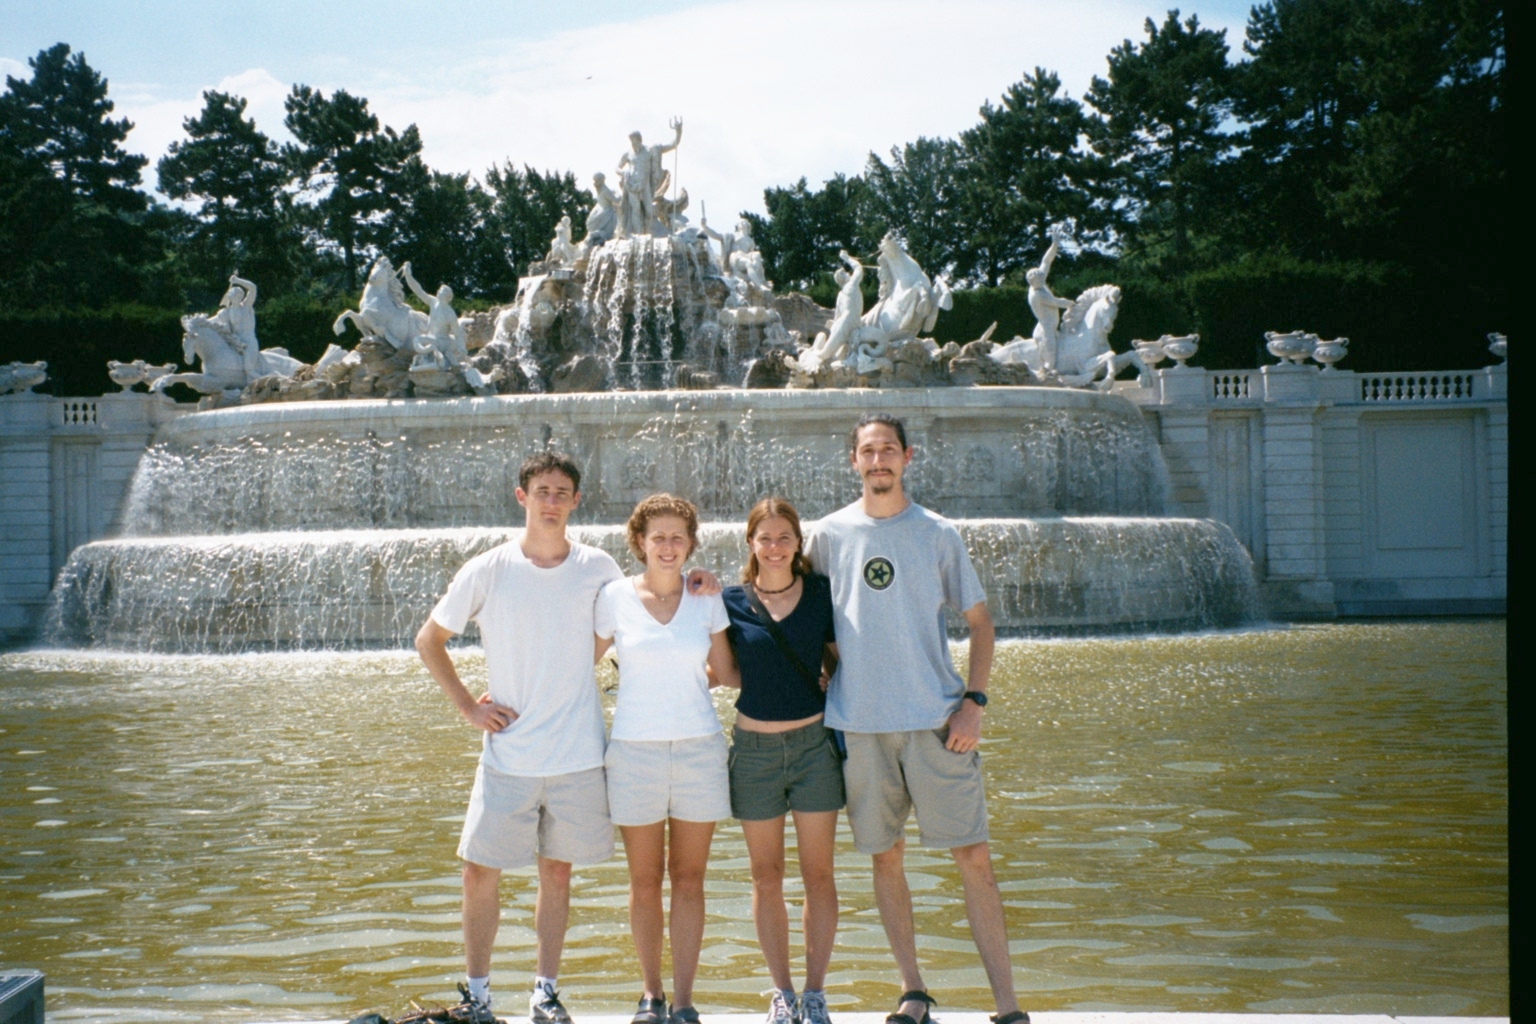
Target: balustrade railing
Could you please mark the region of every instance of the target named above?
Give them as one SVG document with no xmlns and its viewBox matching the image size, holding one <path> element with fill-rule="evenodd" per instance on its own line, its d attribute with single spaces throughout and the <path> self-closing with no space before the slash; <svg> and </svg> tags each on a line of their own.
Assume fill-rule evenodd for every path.
<svg viewBox="0 0 1536 1024">
<path fill-rule="evenodd" d="M 65 399 L 57 404 L 62 424 L 67 427 L 94 427 L 99 426 L 97 402 L 93 400 Z"/>
<path fill-rule="evenodd" d="M 1362 374 L 1358 376 L 1361 401 L 1369 403 L 1397 403 L 1477 399 L 1476 374 L 1467 372 L 1456 373 L 1380 373 Z"/>
<path fill-rule="evenodd" d="M 1232 373 L 1212 372 L 1209 377 L 1212 389 L 1212 398 L 1217 401 L 1249 399 L 1254 397 L 1252 386 L 1253 373 Z"/>
</svg>

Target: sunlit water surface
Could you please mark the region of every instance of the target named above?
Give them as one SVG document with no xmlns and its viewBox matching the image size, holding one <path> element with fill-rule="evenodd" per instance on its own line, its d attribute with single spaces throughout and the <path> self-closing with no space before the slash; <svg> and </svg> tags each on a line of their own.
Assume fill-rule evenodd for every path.
<svg viewBox="0 0 1536 1024">
<path fill-rule="evenodd" d="M 1017 979 L 1028 1008 L 1508 1014 L 1508 901 L 1504 622 L 1336 624 L 1190 637 L 1005 643 L 999 652 L 983 745 L 997 869 L 1006 905 Z M 462 970 L 455 842 L 479 746 L 409 653 L 174 658 L 37 651 L 0 657 L 0 962 L 46 972 L 52 1020 L 331 1019 L 448 998 Z M 639 989 L 625 924 L 626 872 L 618 859 L 577 873 L 562 983 L 574 1012 L 627 1012 Z M 709 918 L 697 997 L 703 1010 L 758 1010 L 767 982 L 750 925 L 748 865 L 738 825 L 718 830 L 708 884 Z M 989 1008 L 984 978 L 968 936 L 958 878 L 947 856 L 914 849 L 908 863 L 926 979 L 944 1007 Z M 828 988 L 833 1008 L 888 1009 L 897 986 L 873 902 L 868 860 L 855 854 L 844 828 L 839 848 L 844 913 Z M 496 979 L 503 1013 L 514 1013 L 531 971 L 533 880 L 525 873 L 506 877 Z M 483 679 L 483 659 L 473 650 L 460 658 L 473 685 Z"/>
</svg>

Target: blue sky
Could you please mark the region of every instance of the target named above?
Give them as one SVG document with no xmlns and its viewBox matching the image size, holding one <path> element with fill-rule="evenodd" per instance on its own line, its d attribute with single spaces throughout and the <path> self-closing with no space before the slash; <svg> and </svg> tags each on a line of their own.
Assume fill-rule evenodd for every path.
<svg viewBox="0 0 1536 1024">
<path fill-rule="evenodd" d="M 651 0 L 629 3 L 468 1 L 432 3 L 272 0 L 241 6 L 151 0 L 0 0 L 0 72 L 25 76 L 25 59 L 58 41 L 67 42 L 108 78 L 118 114 L 136 123 L 127 147 L 158 159 L 201 105 L 201 90 L 217 87 L 247 97 L 258 127 L 281 140 L 282 99 L 294 82 L 366 96 L 385 124 L 418 124 L 432 167 L 479 174 L 500 161 L 571 170 L 585 183 L 594 170 L 610 171 L 636 127 L 652 142 L 669 137 L 667 118 L 679 114 L 686 121 L 677 174 L 697 205 L 703 199 L 721 226 L 740 209 L 761 209 L 762 188 L 808 176 L 813 186 L 837 171 L 857 173 L 868 155 L 923 135 L 952 136 L 975 122 L 978 107 L 1037 65 L 1058 72 L 1067 91 L 1080 98 L 1114 44 L 1141 36 L 1144 18 L 1162 19 L 1168 7 L 1127 0 L 865 0 Z M 1225 0 L 1181 7 L 1214 28 L 1226 28 L 1230 47 L 1238 54 L 1249 4 Z"/>
</svg>

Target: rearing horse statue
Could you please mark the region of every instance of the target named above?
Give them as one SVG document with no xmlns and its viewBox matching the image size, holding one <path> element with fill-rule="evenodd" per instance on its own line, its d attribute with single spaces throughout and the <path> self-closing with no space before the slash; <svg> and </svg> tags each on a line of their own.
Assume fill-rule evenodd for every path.
<svg viewBox="0 0 1536 1024">
<path fill-rule="evenodd" d="M 426 315 L 406 305 L 402 286 L 395 270 L 387 257 L 381 256 L 375 262 L 369 272 L 358 310 L 345 310 L 333 324 L 334 334 L 343 335 L 348 320 L 365 336 L 384 337 L 396 350 L 407 348 L 417 336 L 429 333 L 429 321 Z"/>
</svg>

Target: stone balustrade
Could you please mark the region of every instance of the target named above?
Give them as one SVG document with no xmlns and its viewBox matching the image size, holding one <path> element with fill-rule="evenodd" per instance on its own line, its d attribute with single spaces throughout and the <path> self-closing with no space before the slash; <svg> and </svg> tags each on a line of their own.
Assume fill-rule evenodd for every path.
<svg viewBox="0 0 1536 1024">
<path fill-rule="evenodd" d="M 1282 364 L 1249 371 L 1159 370 L 1147 384 L 1119 382 L 1114 391 L 1140 407 L 1154 425 L 1170 472 L 1172 512 L 1226 521 L 1252 554 L 1269 611 L 1274 618 L 1503 612 L 1507 583 L 1508 461 L 1507 368 L 1405 373 L 1361 373 Z"/>
</svg>

